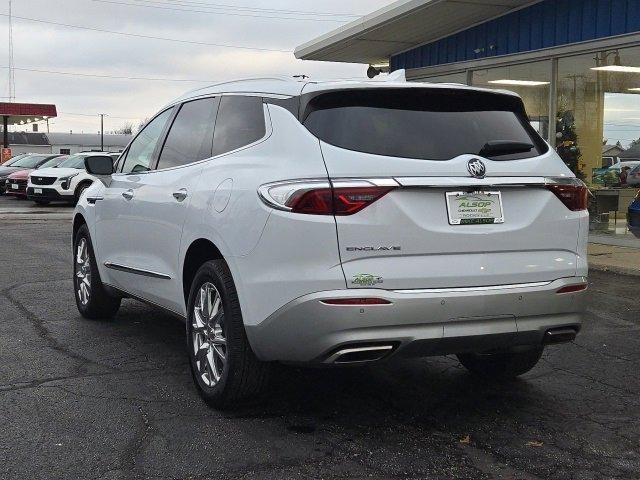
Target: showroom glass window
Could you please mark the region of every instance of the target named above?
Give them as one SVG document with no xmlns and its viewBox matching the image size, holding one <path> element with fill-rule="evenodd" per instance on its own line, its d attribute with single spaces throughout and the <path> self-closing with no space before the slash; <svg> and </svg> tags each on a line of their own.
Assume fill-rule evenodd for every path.
<svg viewBox="0 0 640 480">
<path fill-rule="evenodd" d="M 509 90 L 515 92 L 521 96 L 531 124 L 544 139 L 550 139 L 549 118 L 549 100 L 551 80 L 551 61 L 541 61 L 529 63 L 473 71 L 472 85 L 485 88 Z"/>
<path fill-rule="evenodd" d="M 124 162 L 122 173 L 136 173 L 148 171 L 151 167 L 154 152 L 168 120 L 172 116 L 173 109 L 169 108 L 157 116 L 149 123 L 148 123 L 131 144 Z"/>
<path fill-rule="evenodd" d="M 432 83 L 446 83 L 467 84 L 467 72 L 457 72 L 444 75 L 432 76 L 418 79 L 420 81 Z"/>
<path fill-rule="evenodd" d="M 215 127 L 213 150 L 213 155 L 219 155 L 250 144 L 264 137 L 266 130 L 263 101 L 261 97 L 226 96 L 221 99 Z"/>
<path fill-rule="evenodd" d="M 183 104 L 171 127 L 161 152 L 157 169 L 163 169 L 184 165 L 205 159 L 211 156 L 217 102 L 215 98 L 207 98 L 188 102 Z"/>
<path fill-rule="evenodd" d="M 557 150 L 567 164 L 577 164 L 578 171 L 589 181 L 601 183 L 598 172 L 607 162 L 604 153 L 617 156 L 622 160 L 640 155 L 640 149 L 634 145 L 640 139 L 640 46 L 632 48 L 609 50 L 562 58 L 558 62 L 558 72 L 557 93 L 558 100 L 557 119 Z"/>
</svg>

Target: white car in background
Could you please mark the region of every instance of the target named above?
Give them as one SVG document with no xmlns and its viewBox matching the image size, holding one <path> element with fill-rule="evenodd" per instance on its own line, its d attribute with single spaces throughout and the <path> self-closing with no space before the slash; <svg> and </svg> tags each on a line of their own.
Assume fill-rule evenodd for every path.
<svg viewBox="0 0 640 480">
<path fill-rule="evenodd" d="M 606 172 L 615 172 L 619 176 L 623 168 L 627 167 L 631 170 L 640 165 L 640 161 L 636 160 L 625 160 L 617 163 L 611 166 Z"/>
<path fill-rule="evenodd" d="M 39 204 L 47 204 L 53 201 L 61 201 L 76 204 L 84 190 L 90 186 L 96 179 L 85 170 L 84 158 L 93 155 L 106 155 L 112 157 L 114 164 L 119 157 L 120 153 L 98 152 L 86 152 L 73 155 L 55 167 L 37 170 L 28 176 L 27 197 Z"/>
<path fill-rule="evenodd" d="M 636 187 L 640 186 L 640 164 L 639 164 L 634 167 L 628 172 L 627 181 L 628 186 L 632 186 Z"/>
</svg>

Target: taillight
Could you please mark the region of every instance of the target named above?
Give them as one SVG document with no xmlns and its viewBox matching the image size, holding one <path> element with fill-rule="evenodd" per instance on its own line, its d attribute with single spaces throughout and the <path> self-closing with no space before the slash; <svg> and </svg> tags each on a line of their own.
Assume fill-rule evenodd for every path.
<svg viewBox="0 0 640 480">
<path fill-rule="evenodd" d="M 546 184 L 546 188 L 553 192 L 556 196 L 569 210 L 576 211 L 586 210 L 588 206 L 588 197 L 589 191 L 586 185 L 578 179 L 552 179 L 551 183 Z"/>
<path fill-rule="evenodd" d="M 268 205 L 275 208 L 296 213 L 319 215 L 351 215 L 357 213 L 381 198 L 399 185 L 392 180 L 379 181 L 380 184 L 376 184 L 376 180 L 337 180 L 332 182 L 300 180 L 302 181 L 280 182 L 261 186 L 259 190 L 260 198 Z"/>
<path fill-rule="evenodd" d="M 332 189 L 328 187 L 309 190 L 301 190 L 296 192 L 289 198 L 285 204 L 293 213 L 301 213 L 321 215 L 331 215 L 333 211 Z"/>
</svg>

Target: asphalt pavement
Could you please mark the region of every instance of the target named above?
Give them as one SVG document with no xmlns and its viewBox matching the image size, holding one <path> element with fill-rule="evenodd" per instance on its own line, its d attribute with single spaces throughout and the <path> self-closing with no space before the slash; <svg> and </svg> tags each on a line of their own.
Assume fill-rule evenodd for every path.
<svg viewBox="0 0 640 480">
<path fill-rule="evenodd" d="M 476 479 L 636 479 L 640 477 L 640 278 L 595 271 L 591 277 L 590 305 L 583 331 L 574 343 L 548 348 L 540 364 L 520 380 L 503 385 L 475 380 L 451 357 L 396 361 L 362 368 L 326 369 L 280 368 L 267 397 L 232 412 L 220 413 L 204 406 L 191 383 L 185 351 L 183 323 L 162 311 L 126 299 L 116 319 L 104 323 L 81 319 L 72 300 L 70 221 L 34 213 L 29 222 L 0 216 L 0 479 L 105 479 L 136 478 L 209 479 L 365 478 Z M 70 216 L 70 210 L 60 207 L 60 214 Z"/>
</svg>

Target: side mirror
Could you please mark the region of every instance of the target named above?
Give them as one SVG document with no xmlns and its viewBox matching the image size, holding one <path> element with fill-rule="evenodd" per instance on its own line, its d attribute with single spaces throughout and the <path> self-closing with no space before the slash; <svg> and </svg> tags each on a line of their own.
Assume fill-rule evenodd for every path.
<svg viewBox="0 0 640 480">
<path fill-rule="evenodd" d="M 109 156 L 103 155 L 96 155 L 94 156 L 89 156 L 84 159 L 86 172 L 99 177 L 102 176 L 108 176 L 114 173 L 113 162 L 113 158 Z"/>
</svg>

